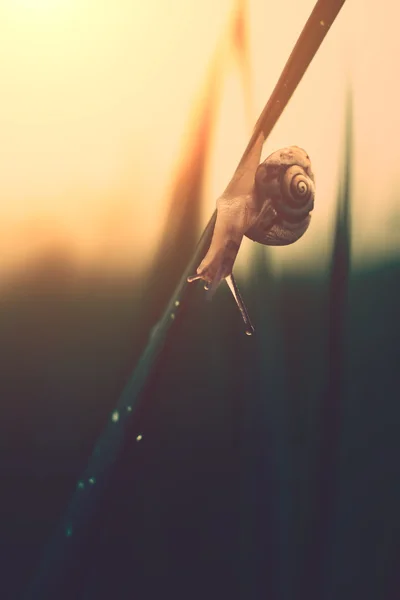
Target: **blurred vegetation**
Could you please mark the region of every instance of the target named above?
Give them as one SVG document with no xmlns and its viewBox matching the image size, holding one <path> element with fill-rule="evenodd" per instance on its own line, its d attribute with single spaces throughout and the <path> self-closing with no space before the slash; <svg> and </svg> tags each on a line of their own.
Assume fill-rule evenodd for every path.
<svg viewBox="0 0 400 600">
<path fill-rule="evenodd" d="M 249 279 L 241 284 L 257 329 L 254 337 L 248 339 L 228 289 L 221 288 L 211 304 L 205 302 L 202 286 L 193 286 L 189 306 L 174 323 L 173 343 L 168 344 L 150 378 L 135 419 L 98 510 L 83 560 L 72 566 L 56 597 L 62 598 L 157 597 L 167 588 L 174 597 L 319 598 L 393 598 L 398 562 L 400 484 L 398 479 L 400 410 L 398 403 L 399 376 L 397 362 L 399 339 L 400 264 L 398 260 L 353 270 L 346 259 L 348 236 L 343 230 L 343 210 L 339 210 L 331 273 L 303 275 L 285 274 L 276 279 L 269 268 L 267 249 L 256 246 Z M 40 552 L 63 513 L 91 451 L 140 352 L 140 318 L 148 301 L 137 278 L 79 272 L 67 257 L 53 255 L 39 260 L 24 276 L 14 278 L 2 292 L 0 308 L 1 398 L 1 496 L 3 585 L 7 598 L 17 598 L 38 564 Z M 339 359 L 331 345 L 340 344 Z M 320 580 L 315 588 L 310 573 Z M 138 431 L 144 438 L 136 443 Z"/>
<path fill-rule="evenodd" d="M 175 597 L 240 597 L 257 598 L 269 593 L 275 598 L 300 598 L 307 552 L 311 552 L 318 474 L 317 467 L 329 370 L 329 275 L 271 277 L 264 249 L 258 247 L 251 278 L 243 287 L 258 333 L 250 339 L 245 334 L 229 291 L 222 288 L 211 304 L 205 303 L 202 286 L 197 287 L 189 309 L 176 324 L 173 345 L 169 345 L 152 376 L 135 419 L 135 431 L 127 437 L 122 458 L 117 462 L 81 569 L 72 573 L 81 588 L 86 580 L 87 596 L 67 593 L 66 597 L 86 598 L 139 596 L 152 599 L 168 588 Z M 145 299 L 137 295 L 141 283 L 129 278 L 114 280 L 77 272 L 61 259 L 44 263 L 1 296 L 1 451 L 2 587 L 7 598 L 15 598 L 37 566 L 40 552 L 62 514 L 95 442 L 109 416 L 139 349 L 135 345 L 138 311 Z M 394 262 L 350 272 L 344 369 L 340 387 L 337 450 L 330 477 L 329 552 L 324 568 L 324 598 L 386 598 L 397 569 L 400 487 L 398 475 L 400 410 L 398 403 L 399 376 L 397 362 L 400 327 L 398 316 L 400 263 Z M 139 445 L 135 440 L 137 431 L 144 435 Z"/>
<path fill-rule="evenodd" d="M 49 588 L 37 591 L 36 599 L 91 600 L 102 598 L 208 598 L 340 600 L 399 598 L 400 481 L 398 475 L 400 426 L 398 352 L 400 340 L 400 261 L 396 259 L 356 269 L 351 266 L 351 118 L 349 114 L 343 179 L 340 183 L 330 270 L 322 273 L 273 275 L 266 248 L 255 245 L 247 280 L 239 281 L 257 332 L 248 338 L 228 288 L 221 286 L 210 305 L 201 286 L 192 285 L 170 326 L 171 332 L 149 372 L 141 399 L 116 448 L 104 447 L 99 454 L 110 469 L 108 482 L 89 509 L 87 530 L 77 538 L 67 561 L 48 572 Z M 18 599 L 34 576 L 49 539 L 62 519 L 75 488 L 122 392 L 144 348 L 193 253 L 198 234 L 202 183 L 209 144 L 216 90 L 214 71 L 210 72 L 209 97 L 214 99 L 200 111 L 198 132 L 177 177 L 177 187 L 171 198 L 169 220 L 151 271 L 145 278 L 80 270 L 67 255 L 54 253 L 42 257 L 3 286 L 0 297 L 0 502 L 2 571 L 1 598 Z M 243 39 L 239 22 L 235 21 L 236 45 Z"/>
</svg>

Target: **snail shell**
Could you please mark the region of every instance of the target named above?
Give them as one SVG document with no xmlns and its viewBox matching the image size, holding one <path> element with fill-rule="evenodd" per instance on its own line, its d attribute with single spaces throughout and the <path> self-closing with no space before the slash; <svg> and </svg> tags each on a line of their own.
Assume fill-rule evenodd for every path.
<svg viewBox="0 0 400 600">
<path fill-rule="evenodd" d="M 308 227 L 310 220 L 310 213 L 314 208 L 315 186 L 314 176 L 311 169 L 311 163 L 308 155 L 304 150 L 296 146 L 294 146 L 273 152 L 256 170 L 253 194 L 253 206 L 258 216 L 245 233 L 245 235 L 254 241 L 267 245 L 285 245 L 293 243 L 302 236 Z"/>
<path fill-rule="evenodd" d="M 207 252 L 194 275 L 190 275 L 187 279 L 190 283 L 202 278 L 206 283 L 207 293 L 212 295 L 224 278 L 232 292 L 246 325 L 246 333 L 251 335 L 254 330 L 232 274 L 232 270 L 244 235 L 257 242 L 267 245 L 288 245 L 298 240 L 308 228 L 314 203 L 315 188 L 310 159 L 305 151 L 295 145 L 275 152 L 256 168 L 260 155 L 264 136 L 259 136 L 244 165 L 240 164 L 225 192 L 217 201 L 217 212 L 211 242 Z"/>
</svg>

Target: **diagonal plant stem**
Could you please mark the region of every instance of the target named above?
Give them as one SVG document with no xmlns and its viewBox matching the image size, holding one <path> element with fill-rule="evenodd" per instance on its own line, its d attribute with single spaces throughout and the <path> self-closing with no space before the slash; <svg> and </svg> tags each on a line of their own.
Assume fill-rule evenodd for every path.
<svg viewBox="0 0 400 600">
<path fill-rule="evenodd" d="M 293 49 L 269 100 L 256 123 L 255 128 L 239 164 L 238 169 L 242 166 L 261 133 L 265 140 L 271 132 L 299 83 L 340 10 L 344 4 L 346 0 L 319 0 L 316 4 L 299 37 L 297 42 Z"/>
<path fill-rule="evenodd" d="M 64 518 L 57 528 L 25 598 L 30 600 L 60 597 L 60 590 L 71 577 L 72 564 L 76 564 L 84 552 L 82 542 L 90 530 L 89 525 L 93 518 L 102 491 L 108 482 L 112 467 L 121 451 L 136 408 L 164 347 L 174 328 L 182 307 L 187 302 L 189 286 L 187 278 L 204 256 L 210 244 L 216 219 L 216 210 L 205 228 L 191 261 L 184 273 L 161 319 L 153 329 L 141 357 L 125 387 L 105 429 L 96 444 L 86 470 L 78 484 Z M 258 160 L 262 145 L 275 125 L 345 1 L 341 0 L 318 0 L 290 56 L 270 99 L 259 117 L 250 140 L 232 179 L 237 182 L 249 172 L 249 161 Z"/>
<path fill-rule="evenodd" d="M 189 283 L 201 278 L 206 281 L 211 296 L 224 278 L 228 284 L 234 280 L 231 271 L 245 232 L 241 197 L 251 195 L 254 187 L 254 177 L 260 161 L 263 144 L 279 118 L 342 6 L 345 0 L 318 0 L 290 56 L 269 100 L 256 123 L 253 133 L 237 168 L 223 194 L 217 201 L 218 209 L 214 232 L 209 250 L 196 270 L 196 274 L 189 277 Z M 234 293 L 234 298 L 245 321 L 247 334 L 254 330 L 248 326 L 245 306 L 240 297 Z M 226 279 L 226 274 L 230 274 L 230 280 Z"/>
<path fill-rule="evenodd" d="M 259 146 L 260 152 L 263 144 L 271 132 L 302 78 L 326 35 L 346 0 L 318 0 L 297 41 L 293 49 L 278 81 L 269 99 L 257 121 L 250 139 L 228 188 L 233 183 L 246 176 L 248 172 L 254 173 L 257 166 L 259 157 L 255 151 L 255 147 Z"/>
</svg>

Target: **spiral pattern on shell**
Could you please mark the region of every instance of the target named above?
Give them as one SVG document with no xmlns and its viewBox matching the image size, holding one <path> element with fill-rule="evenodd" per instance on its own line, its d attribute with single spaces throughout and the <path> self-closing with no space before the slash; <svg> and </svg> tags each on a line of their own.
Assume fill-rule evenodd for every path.
<svg viewBox="0 0 400 600">
<path fill-rule="evenodd" d="M 258 167 L 255 177 L 255 191 L 257 203 L 260 209 L 265 201 L 269 201 L 282 219 L 294 222 L 300 221 L 306 217 L 313 208 L 315 192 L 314 179 L 309 158 L 305 151 L 300 148 L 293 146 L 273 153 Z"/>
<path fill-rule="evenodd" d="M 272 200 L 276 209 L 282 216 L 292 220 L 301 220 L 313 209 L 314 203 L 315 188 L 312 180 L 303 167 L 299 165 L 293 165 L 282 171 L 280 178 L 280 194 L 275 195 Z"/>
<path fill-rule="evenodd" d="M 310 195 L 311 191 L 310 187 L 307 180 L 301 173 L 296 173 L 293 177 L 290 183 L 290 195 L 294 202 L 303 204 L 305 200 Z"/>
</svg>

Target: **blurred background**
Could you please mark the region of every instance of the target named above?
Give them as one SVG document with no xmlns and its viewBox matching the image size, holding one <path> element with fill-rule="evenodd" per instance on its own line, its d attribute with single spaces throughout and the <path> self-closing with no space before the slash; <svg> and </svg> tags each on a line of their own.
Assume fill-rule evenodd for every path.
<svg viewBox="0 0 400 600">
<path fill-rule="evenodd" d="M 140 451 L 129 436 L 99 511 L 95 541 L 72 577 L 75 588 L 60 587 L 69 598 L 132 597 L 155 598 L 166 588 L 176 597 L 247 598 L 399 598 L 399 442 L 398 378 L 400 239 L 398 151 L 400 90 L 395 77 L 400 40 L 396 29 L 400 9 L 394 1 L 347 0 L 264 148 L 263 158 L 278 148 L 295 144 L 308 150 L 316 177 L 317 197 L 309 232 L 294 246 L 264 249 L 245 239 L 235 270 L 256 328 L 256 337 L 247 339 L 229 292 L 221 287 L 211 304 L 205 302 L 202 285 L 195 287 L 147 386 L 137 419 L 144 436 Z M 62 514 L 95 443 L 129 375 L 188 262 L 199 237 L 240 158 L 250 134 L 313 7 L 315 1 L 224 0 L 212 1 L 3 0 L 0 5 L 0 446 L 0 507 L 3 598 L 18 598 L 33 575 L 45 543 Z M 352 117 L 347 117 L 351 148 L 346 147 L 346 101 L 351 91 Z"/>
</svg>

